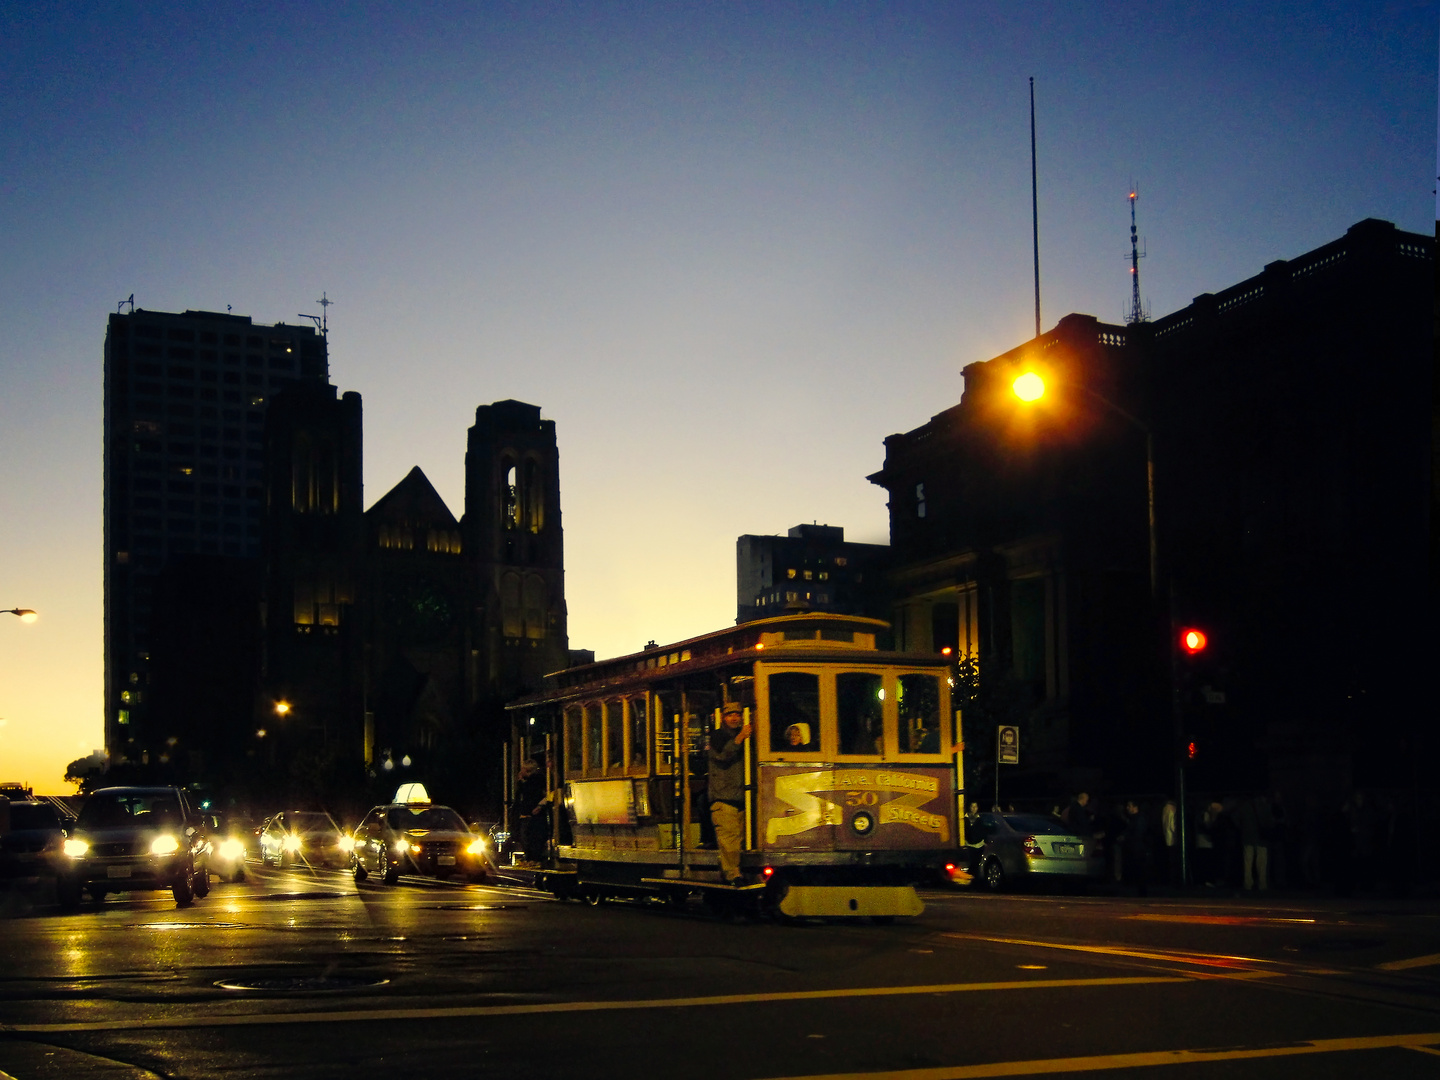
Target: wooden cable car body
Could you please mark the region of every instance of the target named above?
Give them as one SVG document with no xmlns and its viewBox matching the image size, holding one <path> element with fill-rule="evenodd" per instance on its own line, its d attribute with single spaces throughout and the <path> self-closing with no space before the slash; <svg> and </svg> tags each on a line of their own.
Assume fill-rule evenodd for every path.
<svg viewBox="0 0 1440 1080">
<path fill-rule="evenodd" d="M 549 679 L 553 687 L 510 704 L 516 740 L 545 738 L 553 801 L 549 857 L 541 878 L 559 895 L 589 898 L 650 894 L 680 902 L 697 891 L 714 903 L 756 903 L 791 917 L 916 915 L 923 909 L 914 885 L 939 880 L 963 842 L 962 749 L 951 705 L 948 657 L 880 651 L 874 646 L 889 624 L 852 615 L 802 614 L 757 620 L 679 643 L 559 672 Z M 741 864 L 746 886 L 730 887 L 720 881 L 718 852 L 705 844 L 707 746 L 727 701 L 739 701 L 753 730 L 743 753 L 745 780 Z"/>
</svg>

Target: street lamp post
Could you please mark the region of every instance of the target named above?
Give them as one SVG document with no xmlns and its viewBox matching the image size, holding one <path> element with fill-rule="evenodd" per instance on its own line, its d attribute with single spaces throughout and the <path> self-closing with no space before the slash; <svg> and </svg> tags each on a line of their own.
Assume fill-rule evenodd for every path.
<svg viewBox="0 0 1440 1080">
<path fill-rule="evenodd" d="M 29 623 L 35 622 L 38 618 L 38 613 L 32 609 L 22 608 L 13 608 L 11 609 L 0 609 L 0 613 L 9 613 L 15 615 L 20 618 L 22 622 Z"/>
<path fill-rule="evenodd" d="M 1172 724 L 1172 755 L 1174 759 L 1177 819 L 1176 824 L 1180 858 L 1180 879 L 1183 886 L 1190 882 L 1187 850 L 1186 779 L 1180 748 L 1184 729 L 1176 668 L 1176 627 L 1173 587 L 1168 596 L 1167 654 Z M 1149 575 L 1151 602 L 1159 614 L 1159 557 L 1155 499 L 1154 439 L 1151 427 L 1127 410 L 1083 383 L 1074 383 L 1076 387 L 1139 430 L 1145 436 Z M 1026 403 L 1037 401 L 1045 395 L 1044 378 L 1036 372 L 1026 371 L 1012 381 L 1012 393 Z"/>
</svg>

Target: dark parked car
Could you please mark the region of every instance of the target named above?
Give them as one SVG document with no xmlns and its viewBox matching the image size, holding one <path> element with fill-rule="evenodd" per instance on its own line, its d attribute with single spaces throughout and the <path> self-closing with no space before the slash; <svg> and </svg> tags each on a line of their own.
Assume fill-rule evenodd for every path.
<svg viewBox="0 0 1440 1080">
<path fill-rule="evenodd" d="M 65 835 L 57 811 L 48 803 L 28 800 L 7 802 L 0 798 L 0 880 L 11 882 L 27 881 L 56 876 L 64 863 L 63 846 Z"/>
<path fill-rule="evenodd" d="M 999 890 L 1009 883 L 1025 879 L 1043 879 L 1056 882 L 1093 880 L 1104 876 L 1104 861 L 1093 838 L 1077 836 L 1062 819 L 1048 815 L 982 813 L 966 821 L 966 836 L 971 846 L 977 849 L 973 862 L 975 876 L 992 890 Z"/>
<path fill-rule="evenodd" d="M 79 905 L 83 888 L 99 903 L 110 892 L 170 889 L 178 906 L 187 906 L 195 896 L 204 897 L 210 889 L 207 858 L 208 838 L 201 815 L 192 808 L 184 792 L 174 787 L 112 787 L 90 794 L 71 834 L 63 843 L 65 863 L 57 880 L 57 897 L 62 907 L 72 909 Z"/>
<path fill-rule="evenodd" d="M 451 808 L 418 801 L 374 807 L 355 831 L 351 863 L 356 881 L 363 881 L 371 873 L 378 874 L 386 884 L 393 884 L 402 872 L 441 878 L 460 874 L 478 882 L 488 878 L 487 841 L 469 828 L 461 816 Z"/>
</svg>

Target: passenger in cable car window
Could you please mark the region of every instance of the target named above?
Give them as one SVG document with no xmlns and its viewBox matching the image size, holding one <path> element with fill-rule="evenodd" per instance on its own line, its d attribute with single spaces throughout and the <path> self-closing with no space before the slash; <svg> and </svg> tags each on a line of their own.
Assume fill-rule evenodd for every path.
<svg viewBox="0 0 1440 1080">
<path fill-rule="evenodd" d="M 787 746 L 797 751 L 811 751 L 815 749 L 811 738 L 810 725 L 803 723 L 797 723 L 787 726 L 785 733 Z"/>
</svg>

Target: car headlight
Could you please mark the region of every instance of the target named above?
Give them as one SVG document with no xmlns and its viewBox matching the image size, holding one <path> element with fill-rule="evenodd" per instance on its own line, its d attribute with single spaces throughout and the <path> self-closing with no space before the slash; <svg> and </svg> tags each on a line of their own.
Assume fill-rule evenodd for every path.
<svg viewBox="0 0 1440 1080">
<path fill-rule="evenodd" d="M 355 841 L 353 837 L 347 835 L 340 838 L 337 845 L 341 851 L 348 853 L 352 852 L 355 846 Z"/>
<path fill-rule="evenodd" d="M 300 836 L 291 834 L 284 837 L 282 844 L 283 849 L 290 852 L 296 852 L 301 849 L 302 843 Z"/>
<path fill-rule="evenodd" d="M 407 840 L 399 840 L 394 845 L 394 851 L 399 854 L 407 854 L 411 846 Z"/>
<path fill-rule="evenodd" d="M 79 858 L 85 856 L 89 850 L 89 846 L 86 841 L 78 839 L 67 838 L 63 843 L 63 850 L 65 855 L 74 858 Z"/>
<path fill-rule="evenodd" d="M 243 843 L 236 839 L 230 838 L 222 842 L 219 847 L 219 855 L 225 859 L 236 859 L 243 858 L 245 851 Z"/>
<path fill-rule="evenodd" d="M 180 844 L 176 837 L 172 835 L 160 835 L 150 844 L 150 854 L 155 855 L 166 855 L 174 853 L 179 850 Z"/>
<path fill-rule="evenodd" d="M 486 849 L 486 843 L 484 839 L 475 839 L 465 850 L 472 855 L 480 855 L 484 853 Z"/>
</svg>

